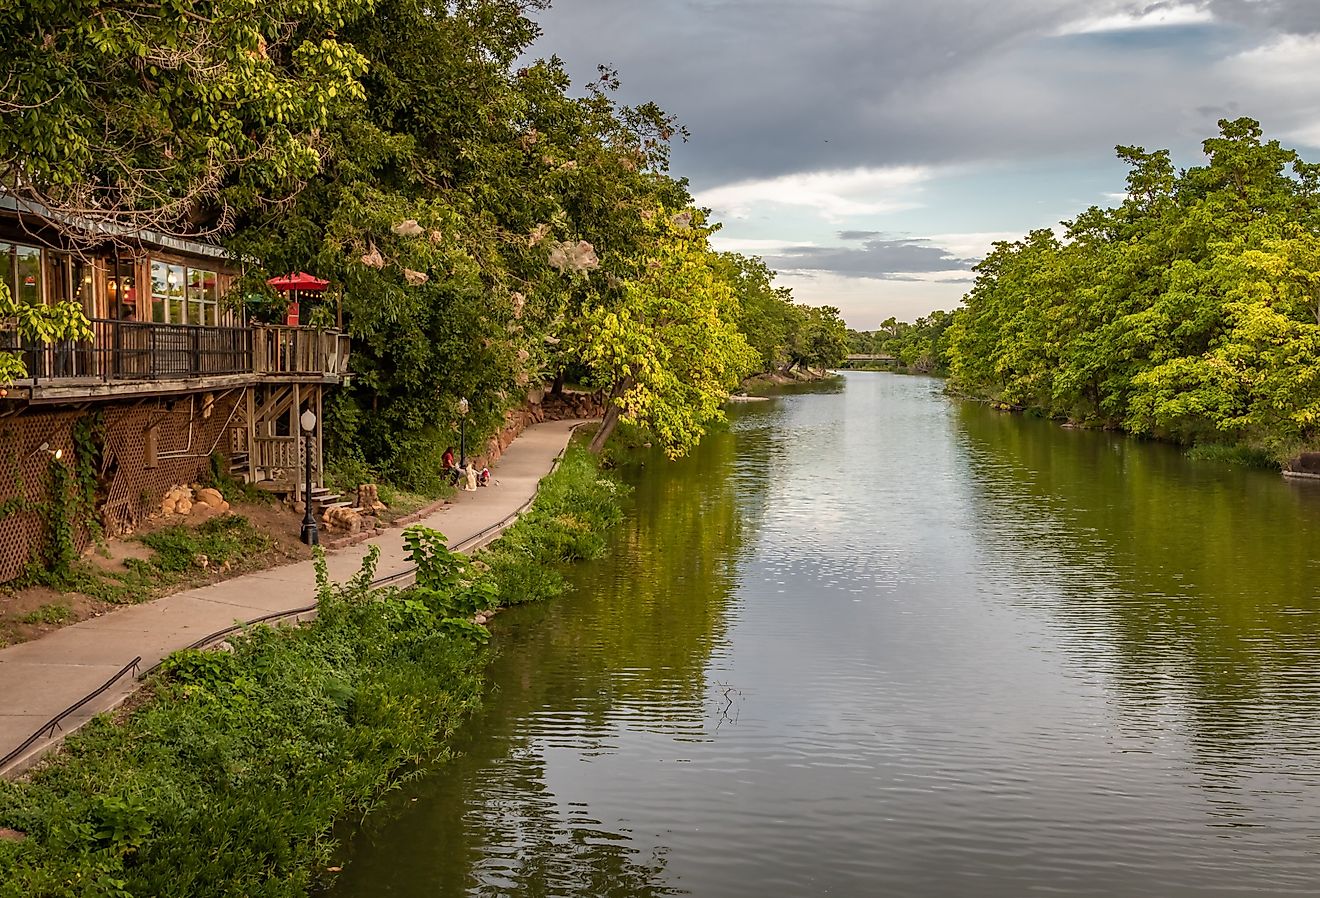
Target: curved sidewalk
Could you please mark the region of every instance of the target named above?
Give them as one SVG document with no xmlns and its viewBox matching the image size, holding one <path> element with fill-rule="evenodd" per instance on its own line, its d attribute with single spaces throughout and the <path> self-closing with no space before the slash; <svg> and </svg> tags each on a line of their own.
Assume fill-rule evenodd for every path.
<svg viewBox="0 0 1320 898">
<path fill-rule="evenodd" d="M 31 642 L 0 650 L 0 758 L 11 752 L 49 720 L 93 692 L 139 655 L 143 671 L 171 653 L 238 622 L 307 606 L 316 602 L 313 562 L 305 561 L 253 573 L 120 610 L 64 628 Z M 477 537 L 493 537 L 501 523 L 511 518 L 534 496 L 540 480 L 549 472 L 581 421 L 559 421 L 533 425 L 521 434 L 492 469 L 492 484 L 474 493 L 460 492 L 451 504 L 417 523 L 444 532 L 451 546 L 459 546 Z M 401 529 L 394 528 L 368 541 L 326 555 L 331 578 L 340 582 L 357 572 L 371 545 L 380 547 L 377 578 L 405 572 L 409 567 Z M 21 770 L 95 715 L 117 705 L 138 686 L 136 677 L 124 676 L 108 690 L 64 720 L 52 738 L 42 738 L 0 772 L 0 776 Z"/>
</svg>

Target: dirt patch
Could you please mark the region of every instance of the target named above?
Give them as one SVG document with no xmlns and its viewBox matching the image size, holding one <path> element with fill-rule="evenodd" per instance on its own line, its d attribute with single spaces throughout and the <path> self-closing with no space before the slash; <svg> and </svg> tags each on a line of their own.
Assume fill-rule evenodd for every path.
<svg viewBox="0 0 1320 898">
<path fill-rule="evenodd" d="M 25 589 L 0 592 L 0 646 L 22 642 L 37 638 L 65 626 L 105 614 L 117 606 L 108 602 L 79 593 L 63 592 L 47 587 L 30 587 Z"/>
<path fill-rule="evenodd" d="M 237 503 L 231 511 L 243 517 L 270 541 L 269 549 L 218 569 L 204 563 L 194 570 L 153 577 L 147 567 L 156 554 L 141 538 L 179 525 L 193 531 L 205 522 L 191 516 L 156 516 L 129 535 L 109 539 L 84 554 L 85 569 L 76 589 L 58 590 L 46 586 L 0 589 L 0 647 L 35 639 L 66 626 L 112 612 L 123 605 L 147 601 L 242 574 L 311 558 L 311 550 L 300 542 L 301 514 L 278 502 Z M 131 580 L 136 568 L 138 579 Z M 125 581 L 133 584 L 126 590 Z"/>
<path fill-rule="evenodd" d="M 0 827 L 0 841 L 21 841 L 27 838 L 26 834 L 20 831 L 6 827 Z"/>
</svg>

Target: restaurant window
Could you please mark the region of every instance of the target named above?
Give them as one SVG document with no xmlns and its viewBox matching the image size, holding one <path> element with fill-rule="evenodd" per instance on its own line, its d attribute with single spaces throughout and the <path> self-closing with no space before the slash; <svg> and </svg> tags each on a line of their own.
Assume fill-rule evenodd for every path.
<svg viewBox="0 0 1320 898">
<path fill-rule="evenodd" d="M 89 317 L 95 316 L 95 305 L 93 299 L 93 278 L 91 265 L 76 256 L 62 253 L 48 252 L 49 298 L 51 302 L 70 302 L 80 306 Z"/>
<path fill-rule="evenodd" d="M 153 261 L 151 265 L 152 287 L 152 322 L 182 324 L 187 323 L 185 296 L 185 266 Z"/>
<path fill-rule="evenodd" d="M 110 318 L 118 320 L 135 320 L 137 316 L 137 298 L 135 262 L 132 258 L 121 258 L 117 255 L 113 258 L 111 275 L 107 282 Z"/>
<path fill-rule="evenodd" d="M 218 322 L 218 272 L 196 269 L 188 269 L 188 307 L 189 323 L 216 326 Z"/>
<path fill-rule="evenodd" d="M 0 243 L 0 276 L 9 288 L 13 297 L 18 301 L 34 305 L 43 303 L 43 288 L 42 253 L 41 248 L 9 243 Z"/>
</svg>

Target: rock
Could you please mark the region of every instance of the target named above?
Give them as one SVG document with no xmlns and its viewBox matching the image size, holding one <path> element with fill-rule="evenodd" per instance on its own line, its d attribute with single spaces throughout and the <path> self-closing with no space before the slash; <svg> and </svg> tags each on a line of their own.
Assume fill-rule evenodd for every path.
<svg viewBox="0 0 1320 898">
<path fill-rule="evenodd" d="M 222 495 L 218 490 L 211 488 L 204 488 L 196 492 L 196 501 L 211 506 L 218 509 L 225 501 Z"/>
<path fill-rule="evenodd" d="M 180 498 L 175 505 L 175 512 L 180 515 L 186 515 L 190 514 L 194 504 L 189 498 Z"/>
<path fill-rule="evenodd" d="M 161 510 L 163 514 L 168 515 L 175 513 L 176 507 L 176 500 L 170 496 L 168 494 L 161 504 Z"/>
<path fill-rule="evenodd" d="M 355 507 L 362 514 L 374 515 L 386 510 L 387 506 L 379 499 L 378 486 L 374 484 L 361 484 L 358 488 Z"/>
<path fill-rule="evenodd" d="M 359 533 L 363 528 L 363 517 L 355 508 L 328 508 L 323 516 L 323 521 L 327 527 L 344 530 L 351 534 Z"/>
<path fill-rule="evenodd" d="M 193 503 L 189 516 L 196 519 L 205 520 L 220 513 L 221 509 L 201 501 Z"/>
</svg>

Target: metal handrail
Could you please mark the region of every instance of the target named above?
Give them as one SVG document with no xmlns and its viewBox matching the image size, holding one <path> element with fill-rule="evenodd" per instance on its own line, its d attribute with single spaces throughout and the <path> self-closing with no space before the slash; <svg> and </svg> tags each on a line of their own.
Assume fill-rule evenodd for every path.
<svg viewBox="0 0 1320 898">
<path fill-rule="evenodd" d="M 341 332 L 334 330 L 257 325 L 229 326 L 176 324 L 97 318 L 91 320 L 92 340 L 45 343 L 22 339 L 12 323 L 0 323 L 0 352 L 21 353 L 32 385 L 51 380 L 108 382 L 138 380 L 148 381 L 245 374 L 344 374 L 348 348 Z"/>
<path fill-rule="evenodd" d="M 127 673 L 140 665 L 143 657 L 137 656 L 97 689 L 56 715 L 36 731 L 14 750 L 0 759 L 0 770 L 3 770 L 16 760 L 44 734 L 49 731 L 49 737 L 53 738 L 56 729 L 59 729 L 63 720 L 103 693 Z"/>
</svg>

